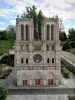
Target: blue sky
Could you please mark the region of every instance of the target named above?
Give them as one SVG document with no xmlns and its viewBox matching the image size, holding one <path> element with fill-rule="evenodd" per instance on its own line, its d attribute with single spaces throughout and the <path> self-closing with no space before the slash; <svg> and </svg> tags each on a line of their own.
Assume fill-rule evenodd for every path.
<svg viewBox="0 0 75 100">
<path fill-rule="evenodd" d="M 51 17 L 55 15 L 58 15 L 61 20 L 62 18 L 63 22 L 63 26 L 65 31 L 68 32 L 69 27 L 70 28 L 74 28 L 75 30 L 75 0 L 0 0 L 0 30 L 3 30 L 7 28 L 9 24 L 10 25 L 15 25 L 16 21 L 15 22 L 16 17 L 19 13 L 20 16 L 24 11 L 26 11 L 25 7 L 35 5 L 37 7 L 37 11 L 41 9 L 44 15 L 48 17 L 50 16 Z"/>
</svg>

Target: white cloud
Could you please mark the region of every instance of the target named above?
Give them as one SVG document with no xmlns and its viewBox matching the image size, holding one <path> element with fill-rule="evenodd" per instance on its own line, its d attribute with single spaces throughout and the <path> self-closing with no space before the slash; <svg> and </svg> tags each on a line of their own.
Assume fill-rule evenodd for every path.
<svg viewBox="0 0 75 100">
<path fill-rule="evenodd" d="M 13 26 L 14 25 L 16 24 L 16 20 L 10 20 L 10 22 Z"/>
<path fill-rule="evenodd" d="M 6 28 L 0 28 L 0 31 L 6 30 Z"/>
<path fill-rule="evenodd" d="M 0 25 L 5 25 L 5 23 L 4 22 L 0 22 Z"/>
<path fill-rule="evenodd" d="M 10 9 L 0 8 L 0 16 L 7 18 L 9 17 L 7 16 L 11 16 L 12 13 L 15 13 L 15 10 L 14 9 Z"/>
<path fill-rule="evenodd" d="M 75 18 L 75 13 L 74 15 L 75 10 L 74 6 L 73 8 L 71 4 L 66 3 L 66 0 L 60 0 L 62 1 L 58 0 L 50 0 L 52 1 L 46 0 L 42 0 L 42 4 L 41 2 L 39 10 L 41 7 L 41 9 L 46 16 L 50 16 L 48 15 L 52 16 L 56 14 L 60 15 L 58 16 L 64 19 L 67 18 Z"/>
<path fill-rule="evenodd" d="M 71 7 L 73 6 L 69 3 L 66 2 L 70 2 L 74 3 L 75 1 L 75 0 L 60 0 L 62 1 L 58 0 L 37 0 L 37 2 L 34 0 L 9 0 L 5 3 L 7 3 L 13 6 L 15 8 L 9 9 L 0 9 L 0 16 L 2 16 L 9 17 L 7 16 L 13 14 L 11 13 L 19 14 L 17 13 L 22 14 L 24 12 L 26 7 L 29 6 L 33 5 L 33 4 L 37 6 L 39 10 L 40 8 L 43 12 L 45 16 L 52 16 L 56 14 L 58 14 L 60 18 L 61 16 L 63 19 L 68 18 L 75 18 L 75 13 L 74 15 L 75 9 L 75 7 Z"/>
<path fill-rule="evenodd" d="M 75 3 L 75 0 L 66 0 L 66 1 L 71 3 Z"/>
<path fill-rule="evenodd" d="M 75 0 L 37 0 L 37 3 L 36 0 L 7 0 L 9 1 L 4 1 L 7 3 L 13 6 L 13 8 L 9 9 L 0 9 L 0 16 L 2 16 L 8 18 L 8 16 L 9 16 L 14 13 L 16 14 L 20 14 L 20 15 L 27 9 L 24 9 L 28 6 L 34 5 L 38 8 L 36 9 L 39 10 L 41 9 L 44 15 L 48 17 L 50 16 L 51 18 L 54 14 L 55 15 L 59 14 L 57 15 L 64 20 L 66 19 L 75 18 L 75 8 L 73 4 L 75 4 Z M 14 25 L 15 25 L 15 20 L 10 20 L 10 23 Z"/>
<path fill-rule="evenodd" d="M 61 16 L 63 19 L 68 18 L 74 18 L 75 17 L 74 12 L 75 12 L 75 8 L 73 7 L 72 6 L 70 3 L 66 3 L 69 2 L 75 2 L 75 0 L 60 0 L 62 1 L 58 0 L 49 0 L 51 1 L 47 0 L 40 0 L 40 4 L 39 1 L 37 0 L 38 2 L 37 2 L 34 0 L 8 0 L 8 2 L 7 3 L 15 7 L 12 9 L 0 9 L 1 13 L 0 11 L 0 16 L 4 16 L 9 17 L 7 16 L 12 14 L 10 13 L 14 13 L 19 14 L 17 13 L 22 14 L 24 12 L 26 7 L 29 6 L 33 5 L 33 4 L 37 6 L 39 10 L 40 8 L 43 12 L 45 16 L 52 16 L 56 14 L 58 14 L 60 18 Z"/>
</svg>

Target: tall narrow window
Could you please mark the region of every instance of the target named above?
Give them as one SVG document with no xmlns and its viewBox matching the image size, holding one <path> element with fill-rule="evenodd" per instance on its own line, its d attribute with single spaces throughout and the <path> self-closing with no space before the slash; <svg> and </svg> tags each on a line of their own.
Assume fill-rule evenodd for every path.
<svg viewBox="0 0 75 100">
<path fill-rule="evenodd" d="M 47 63 L 49 63 L 49 58 L 47 58 Z"/>
<path fill-rule="evenodd" d="M 51 25 L 51 40 L 53 40 L 54 32 L 54 25 Z"/>
<path fill-rule="evenodd" d="M 54 63 L 54 58 L 52 58 L 52 63 Z"/>
<path fill-rule="evenodd" d="M 26 64 L 28 64 L 28 59 L 26 57 Z"/>
<path fill-rule="evenodd" d="M 24 40 L 24 27 L 22 23 L 21 28 L 21 40 Z"/>
<path fill-rule="evenodd" d="M 21 63 L 24 63 L 23 58 L 21 58 Z"/>
<path fill-rule="evenodd" d="M 26 41 L 28 41 L 29 33 L 29 29 L 27 24 L 26 26 Z"/>
<path fill-rule="evenodd" d="M 50 28 L 48 24 L 47 26 L 47 40 L 49 40 L 49 28 Z"/>
</svg>

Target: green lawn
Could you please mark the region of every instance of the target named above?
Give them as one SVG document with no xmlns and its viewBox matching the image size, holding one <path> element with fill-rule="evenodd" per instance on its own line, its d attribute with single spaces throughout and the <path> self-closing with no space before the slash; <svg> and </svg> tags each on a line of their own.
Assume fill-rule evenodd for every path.
<svg viewBox="0 0 75 100">
<path fill-rule="evenodd" d="M 12 50 L 12 47 L 14 44 L 15 43 L 8 40 L 0 40 L 0 55 L 1 53 L 5 53 L 8 52 L 11 48 Z"/>
</svg>

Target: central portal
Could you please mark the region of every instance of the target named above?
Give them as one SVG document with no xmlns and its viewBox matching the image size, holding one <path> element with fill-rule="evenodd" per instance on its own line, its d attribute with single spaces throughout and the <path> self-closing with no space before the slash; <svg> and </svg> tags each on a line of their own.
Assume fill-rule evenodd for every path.
<svg viewBox="0 0 75 100">
<path fill-rule="evenodd" d="M 40 79 L 36 79 L 35 83 L 36 85 L 40 85 Z"/>
</svg>

